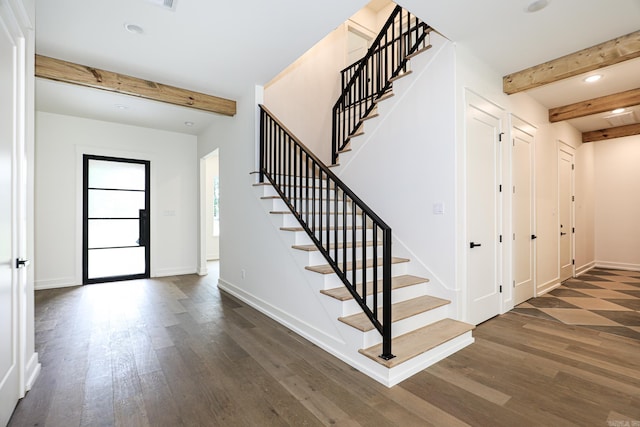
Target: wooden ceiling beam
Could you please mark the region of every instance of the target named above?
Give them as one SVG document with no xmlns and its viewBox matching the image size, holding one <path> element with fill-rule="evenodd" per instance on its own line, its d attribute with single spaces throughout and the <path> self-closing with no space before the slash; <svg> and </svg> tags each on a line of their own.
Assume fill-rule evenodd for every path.
<svg viewBox="0 0 640 427">
<path fill-rule="evenodd" d="M 564 106 L 553 108 L 549 110 L 549 121 L 552 123 L 591 115 L 611 111 L 617 108 L 623 108 L 640 105 L 640 88 L 609 95 Z"/>
<path fill-rule="evenodd" d="M 503 77 L 503 91 L 507 94 L 512 94 L 534 88 L 615 64 L 624 61 L 640 57 L 640 30 L 550 61 L 529 68 Z"/>
<path fill-rule="evenodd" d="M 112 72 L 98 69 L 36 54 L 35 63 L 35 76 L 52 80 L 134 96 L 181 106 L 234 117 L 236 113 L 236 102 L 231 100 L 162 84 Z"/>
<path fill-rule="evenodd" d="M 597 131 L 584 132 L 582 135 L 582 142 L 585 143 L 611 139 L 623 137 L 636 135 L 640 135 L 640 124 L 634 124 L 622 126 L 607 129 L 595 130 Z"/>
</svg>

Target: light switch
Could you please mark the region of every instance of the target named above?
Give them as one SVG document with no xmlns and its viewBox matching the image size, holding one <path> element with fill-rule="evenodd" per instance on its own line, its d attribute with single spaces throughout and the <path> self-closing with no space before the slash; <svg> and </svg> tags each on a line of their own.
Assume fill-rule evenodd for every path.
<svg viewBox="0 0 640 427">
<path fill-rule="evenodd" d="M 444 203 L 442 202 L 437 202 L 433 204 L 433 214 L 436 215 L 443 215 L 444 213 Z"/>
</svg>

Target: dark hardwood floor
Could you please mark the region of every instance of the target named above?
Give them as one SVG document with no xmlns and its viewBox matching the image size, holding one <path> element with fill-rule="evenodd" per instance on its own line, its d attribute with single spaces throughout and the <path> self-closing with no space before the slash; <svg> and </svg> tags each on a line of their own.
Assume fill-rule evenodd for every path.
<svg viewBox="0 0 640 427">
<path fill-rule="evenodd" d="M 196 275 L 96 285 L 36 292 L 36 346 L 43 369 L 33 388 L 17 407 L 9 426 L 265 426 L 278 425 L 447 426 L 619 426 L 640 427 L 640 341 L 511 312 L 479 325 L 474 332 L 476 343 L 388 390 L 265 316 L 216 289 L 216 276 L 200 277 Z"/>
</svg>

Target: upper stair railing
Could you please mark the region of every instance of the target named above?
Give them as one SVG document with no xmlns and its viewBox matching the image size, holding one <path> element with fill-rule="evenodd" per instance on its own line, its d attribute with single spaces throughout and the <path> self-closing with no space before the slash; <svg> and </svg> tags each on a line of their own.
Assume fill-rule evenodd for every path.
<svg viewBox="0 0 640 427">
<path fill-rule="evenodd" d="M 364 203 L 321 161 L 261 104 L 260 109 L 260 156 L 259 179 L 261 183 L 267 181 L 272 185 L 340 279 L 382 336 L 383 351 L 380 357 L 388 360 L 394 357 L 391 351 L 392 325 L 391 286 L 391 228 Z M 377 294 L 382 290 L 382 302 Z"/>
<path fill-rule="evenodd" d="M 393 80 L 406 71 L 407 61 L 411 55 L 423 49 L 428 47 L 428 35 L 432 28 L 401 7 L 397 6 L 368 50 L 366 55 L 360 60 L 346 68 L 341 73 L 343 91 L 333 108 L 332 157 L 332 163 L 336 165 L 339 152 L 345 148 L 351 137 L 361 125 L 363 120 L 375 108 L 375 102 L 391 89 Z"/>
</svg>

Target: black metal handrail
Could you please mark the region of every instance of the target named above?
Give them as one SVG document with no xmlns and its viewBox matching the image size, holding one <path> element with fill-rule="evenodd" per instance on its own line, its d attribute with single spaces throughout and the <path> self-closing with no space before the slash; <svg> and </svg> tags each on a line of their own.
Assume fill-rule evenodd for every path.
<svg viewBox="0 0 640 427">
<path fill-rule="evenodd" d="M 426 46 L 427 36 L 431 30 L 428 25 L 398 5 L 388 19 L 377 37 L 363 58 L 343 70 L 341 74 L 343 89 L 339 98 L 333 107 L 332 156 L 332 163 L 336 165 L 339 152 L 345 148 L 351 137 L 361 125 L 363 120 L 373 109 L 376 101 L 391 89 L 393 79 L 402 73 L 407 71 L 406 67 L 409 56 Z"/>
<path fill-rule="evenodd" d="M 391 228 L 381 219 L 361 200 L 321 161 L 305 146 L 265 107 L 260 104 L 260 153 L 259 182 L 264 183 L 265 179 L 272 185 L 345 286 L 382 336 L 383 346 L 381 357 L 388 360 L 394 357 L 391 351 Z M 382 287 L 382 305 L 377 296 Z M 371 270 L 370 283 L 367 274 L 368 266 Z M 378 259 L 380 247 L 382 248 L 382 260 Z M 371 285 L 371 299 L 366 296 Z M 371 259 L 371 264 L 367 265 L 367 258 Z M 381 307 L 382 319 L 378 318 Z M 371 257 L 367 256 L 370 247 Z"/>
</svg>

